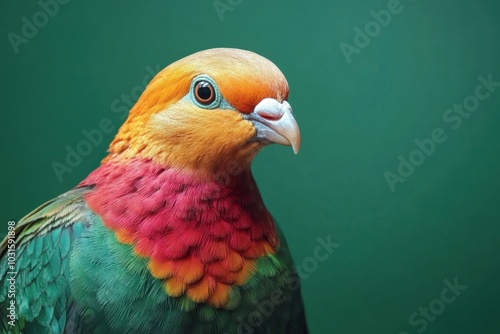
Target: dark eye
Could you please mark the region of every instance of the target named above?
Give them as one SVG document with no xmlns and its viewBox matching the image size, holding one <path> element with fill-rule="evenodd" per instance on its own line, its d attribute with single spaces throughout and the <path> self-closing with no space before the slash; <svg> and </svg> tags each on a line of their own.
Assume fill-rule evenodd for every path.
<svg viewBox="0 0 500 334">
<path fill-rule="evenodd" d="M 194 88 L 194 95 L 196 99 L 200 104 L 207 105 L 211 104 L 215 99 L 216 96 L 214 88 L 211 83 L 210 83 L 206 81 L 201 81 L 197 82 Z"/>
</svg>

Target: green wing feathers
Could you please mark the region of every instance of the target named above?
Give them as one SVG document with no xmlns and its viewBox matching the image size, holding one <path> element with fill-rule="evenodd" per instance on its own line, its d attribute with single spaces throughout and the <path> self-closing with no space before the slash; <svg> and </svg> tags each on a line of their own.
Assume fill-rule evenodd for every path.
<svg viewBox="0 0 500 334">
<path fill-rule="evenodd" d="M 71 314 L 72 304 L 69 289 L 69 262 L 73 240 L 87 228 L 91 220 L 86 215 L 89 211 L 81 195 L 92 188 L 82 187 L 70 191 L 43 205 L 19 221 L 15 229 L 15 271 L 10 267 L 7 254 L 14 250 L 6 237 L 0 245 L 0 307 L 3 314 L 15 299 L 15 309 L 16 321 L 10 322 L 10 317 L 2 316 L 0 320 L 0 332 L 5 333 L 63 333 L 67 327 L 76 327 L 67 321 L 77 321 L 76 317 Z M 15 292 L 9 289 L 15 281 Z"/>
<path fill-rule="evenodd" d="M 89 209 L 83 197 L 93 187 L 81 187 L 70 191 L 43 205 L 21 220 L 15 228 L 15 271 L 10 268 L 9 258 L 11 250 L 7 238 L 0 245 L 0 333 L 73 333 L 77 334 L 96 333 L 246 333 L 307 333 L 307 328 L 300 293 L 300 283 L 294 268 L 288 247 L 278 228 L 278 233 L 281 243 L 277 252 L 260 258 L 256 264 L 256 271 L 246 284 L 233 287 L 232 303 L 223 309 L 215 309 L 206 304 L 197 304 L 185 298 L 171 298 L 165 293 L 162 281 L 154 278 L 147 269 L 147 260 L 135 255 L 131 246 L 119 243 L 113 233 L 109 233 L 98 216 Z M 16 318 L 13 326 L 5 312 L 14 299 Z M 15 296 L 10 295 L 11 276 L 15 276 Z"/>
</svg>

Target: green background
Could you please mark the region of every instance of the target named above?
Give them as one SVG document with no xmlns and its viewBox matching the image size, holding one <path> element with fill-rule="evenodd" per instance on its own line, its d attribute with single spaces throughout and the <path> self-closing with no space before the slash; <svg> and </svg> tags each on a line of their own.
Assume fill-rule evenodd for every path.
<svg viewBox="0 0 500 334">
<path fill-rule="evenodd" d="M 91 1 L 71 0 L 15 54 L 7 37 L 8 32 L 21 33 L 23 15 L 30 18 L 41 9 L 35 1 L 1 1 L 1 93 L 2 111 L 1 150 L 1 235 L 5 234 L 7 220 L 17 220 L 38 205 L 76 185 L 99 164 L 115 131 L 109 134 L 60 183 L 51 166 L 53 161 L 64 163 L 67 144 L 74 149 L 84 137 L 81 131 L 95 129 L 102 118 L 109 118 L 116 127 L 123 121 L 110 104 L 142 83 L 150 68 L 162 67 L 192 52 L 213 47 L 234 47 L 252 50 L 274 61 L 286 75 L 291 88 L 290 102 L 302 131 L 303 144 L 299 155 L 294 157 L 290 148 L 271 146 L 260 153 L 253 168 L 266 204 L 281 224 L 298 265 L 313 254 L 320 237 L 342 245 L 303 280 L 303 291 L 311 333 L 415 333 L 423 327 L 409 324 L 410 315 L 440 297 L 446 279 L 468 286 L 466 290 L 426 327 L 425 333 L 491 333 L 500 331 L 499 302 L 500 207 L 499 202 L 500 87 L 454 131 L 442 118 L 446 110 L 474 93 L 480 75 L 500 82 L 500 6 L 497 1 L 431 0 L 401 0 L 402 11 L 347 63 L 339 45 L 343 42 L 353 44 L 356 26 L 363 28 L 373 18 L 369 11 L 386 9 L 389 1 L 232 1 L 231 10 L 224 13 L 222 21 L 211 1 Z M 407 158 L 417 147 L 414 140 L 429 138 L 434 128 L 442 128 L 448 137 L 406 180 L 391 191 L 383 174 L 387 171 L 397 173 L 399 154 Z"/>
</svg>

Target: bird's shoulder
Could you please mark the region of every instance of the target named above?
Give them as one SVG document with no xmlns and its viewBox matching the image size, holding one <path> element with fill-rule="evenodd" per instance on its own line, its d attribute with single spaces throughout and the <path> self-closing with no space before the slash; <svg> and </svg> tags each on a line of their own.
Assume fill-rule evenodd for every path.
<svg viewBox="0 0 500 334">
<path fill-rule="evenodd" d="M 70 278 L 69 267 L 70 256 L 74 242 L 93 221 L 91 212 L 85 204 L 84 194 L 92 190 L 92 186 L 75 188 L 45 203 L 24 217 L 16 224 L 9 227 L 8 234 L 0 245 L 0 305 L 2 309 L 14 303 L 16 321 L 8 324 L 8 318 L 4 317 L 0 320 L 2 330 L 14 333 L 19 332 L 63 332 L 68 325 L 66 320 L 70 320 L 71 298 L 68 283 Z"/>
</svg>

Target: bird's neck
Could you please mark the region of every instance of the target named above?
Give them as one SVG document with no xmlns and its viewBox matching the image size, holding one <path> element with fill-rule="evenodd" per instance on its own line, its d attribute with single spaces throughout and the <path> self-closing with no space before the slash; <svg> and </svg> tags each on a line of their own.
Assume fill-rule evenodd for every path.
<svg viewBox="0 0 500 334">
<path fill-rule="evenodd" d="M 195 295 L 196 289 L 189 295 L 189 290 L 194 281 L 210 278 L 210 282 L 220 283 L 225 288 L 233 284 L 242 285 L 251 276 L 254 266 L 254 261 L 263 256 L 274 253 L 279 244 L 273 219 L 265 207 L 250 170 L 241 170 L 239 174 L 226 173 L 219 179 L 201 178 L 186 172 L 160 166 L 148 160 L 133 159 L 128 161 L 108 161 L 88 176 L 80 185 L 95 185 L 94 190 L 88 193 L 85 198 L 90 208 L 102 218 L 104 225 L 114 232 L 119 242 L 131 245 L 136 254 L 149 259 L 149 269 L 154 277 L 166 280 L 168 295 L 175 296 L 185 293 L 192 299 L 197 301 L 204 298 Z M 190 261 L 190 274 L 179 273 L 178 261 Z M 222 306 L 228 293 L 219 293 L 219 300 L 211 301 L 213 306 Z"/>
</svg>

